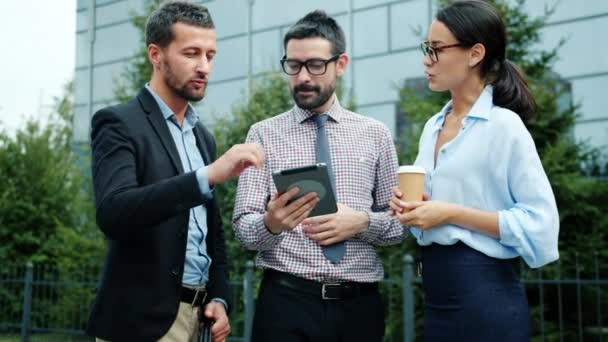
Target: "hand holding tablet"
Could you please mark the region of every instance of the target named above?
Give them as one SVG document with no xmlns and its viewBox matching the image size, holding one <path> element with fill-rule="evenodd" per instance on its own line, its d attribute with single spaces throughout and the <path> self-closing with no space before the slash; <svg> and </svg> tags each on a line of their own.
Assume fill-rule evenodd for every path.
<svg viewBox="0 0 608 342">
<path fill-rule="evenodd" d="M 269 202 L 264 217 L 264 224 L 271 233 L 276 234 L 293 229 L 305 219 L 312 216 L 335 213 L 337 209 L 334 192 L 330 182 L 325 164 L 316 164 L 308 166 L 283 170 L 273 172 L 273 178 L 278 191 Z"/>
<path fill-rule="evenodd" d="M 278 191 L 281 194 L 286 192 L 295 187 L 299 188 L 298 193 L 290 199 L 289 203 L 300 198 L 308 193 L 316 193 L 318 197 L 319 201 L 316 206 L 311 212 L 309 217 L 330 214 L 337 212 L 336 197 L 333 190 L 326 165 L 322 163 L 307 166 L 282 170 L 273 172 L 273 178 Z"/>
</svg>

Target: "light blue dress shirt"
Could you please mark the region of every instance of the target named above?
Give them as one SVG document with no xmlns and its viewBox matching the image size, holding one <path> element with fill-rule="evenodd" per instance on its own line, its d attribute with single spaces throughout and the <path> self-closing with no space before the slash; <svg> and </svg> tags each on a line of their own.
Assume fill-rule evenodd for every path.
<svg viewBox="0 0 608 342">
<path fill-rule="evenodd" d="M 539 267 L 558 259 L 559 218 L 555 198 L 537 152 L 532 138 L 518 115 L 507 109 L 492 104 L 492 86 L 487 86 L 463 120 L 461 130 L 453 140 L 443 145 L 438 154 L 436 164 L 434 160 L 435 145 L 446 116 L 451 110 L 451 101 L 437 114 L 426 122 L 420 141 L 419 151 L 415 164 L 427 170 L 425 189 L 431 200 L 445 201 L 466 207 L 498 212 L 500 237 L 496 239 L 473 230 L 454 225 L 443 225 L 424 231 L 414 227 L 410 230 L 420 245 L 440 244 L 451 245 L 459 241 L 491 257 L 505 259 L 521 256 L 530 267 Z"/>
<path fill-rule="evenodd" d="M 155 99 L 165 119 L 170 132 L 177 148 L 184 172 L 196 171 L 196 175 L 201 192 L 206 198 L 212 199 L 212 192 L 209 186 L 207 171 L 204 161 L 196 145 L 196 140 L 193 130 L 198 120 L 198 116 L 193 107 L 188 104 L 183 125 L 180 127 L 176 116 L 166 104 L 147 84 L 146 87 Z M 203 285 L 207 283 L 209 268 L 211 264 L 211 260 L 207 253 L 205 240 L 208 230 L 206 209 L 202 204 L 190 209 L 186 254 L 182 282 L 188 285 Z"/>
</svg>

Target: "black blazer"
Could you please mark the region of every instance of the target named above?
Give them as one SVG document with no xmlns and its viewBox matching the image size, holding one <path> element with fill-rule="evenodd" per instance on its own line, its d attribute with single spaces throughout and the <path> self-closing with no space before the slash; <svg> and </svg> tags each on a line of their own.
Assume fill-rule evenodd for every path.
<svg viewBox="0 0 608 342">
<path fill-rule="evenodd" d="M 87 334 L 111 341 L 156 341 L 166 333 L 176 318 L 180 297 L 190 208 L 204 204 L 207 210 L 208 233 L 206 237 L 207 250 L 212 261 L 207 286 L 210 298 L 228 299 L 228 277 L 224 235 L 216 199 L 206 200 L 202 195 L 194 172 L 184 173 L 175 144 L 159 107 L 148 90 L 143 88 L 136 97 L 127 103 L 101 109 L 93 116 L 91 136 L 93 181 L 98 225 L 107 237 L 108 250 L 99 288 L 89 319 Z M 214 139 L 208 130 L 199 123 L 194 129 L 197 145 L 207 165 L 214 161 L 216 150 Z"/>
</svg>

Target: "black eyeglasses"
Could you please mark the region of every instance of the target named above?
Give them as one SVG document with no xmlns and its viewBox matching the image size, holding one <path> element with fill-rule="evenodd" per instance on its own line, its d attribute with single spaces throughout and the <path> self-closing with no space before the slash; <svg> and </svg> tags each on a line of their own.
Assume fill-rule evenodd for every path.
<svg viewBox="0 0 608 342">
<path fill-rule="evenodd" d="M 429 56 L 429 57 L 433 63 L 437 63 L 439 61 L 438 58 L 438 53 L 446 49 L 456 47 L 462 47 L 463 45 L 458 43 L 454 44 L 436 47 L 433 46 L 427 41 L 423 42 L 422 42 L 420 46 L 424 56 Z"/>
<path fill-rule="evenodd" d="M 327 65 L 331 62 L 335 61 L 342 55 L 339 53 L 328 59 L 313 58 L 302 62 L 302 61 L 291 59 L 287 59 L 285 55 L 280 61 L 283 70 L 286 74 L 291 75 L 295 75 L 299 74 L 304 65 L 309 74 L 314 75 L 324 75 L 327 69 Z"/>
</svg>

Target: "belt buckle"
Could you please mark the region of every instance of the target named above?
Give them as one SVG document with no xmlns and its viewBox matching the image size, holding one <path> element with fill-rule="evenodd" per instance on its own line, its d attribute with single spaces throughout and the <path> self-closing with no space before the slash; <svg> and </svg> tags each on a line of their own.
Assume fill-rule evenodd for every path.
<svg viewBox="0 0 608 342">
<path fill-rule="evenodd" d="M 206 299 L 207 295 L 206 289 L 207 288 L 203 287 L 195 290 L 195 295 L 192 301 L 191 306 L 193 307 L 198 306 L 202 307 Z M 199 300 L 199 295 L 202 296 L 200 301 L 200 305 L 198 305 L 197 300 L 198 298 Z"/>
<path fill-rule="evenodd" d="M 326 284 L 322 284 L 322 299 L 325 300 L 336 300 L 341 299 L 338 297 L 331 297 L 327 295 L 327 288 L 340 288 L 341 284 L 337 283 L 328 283 Z"/>
</svg>

